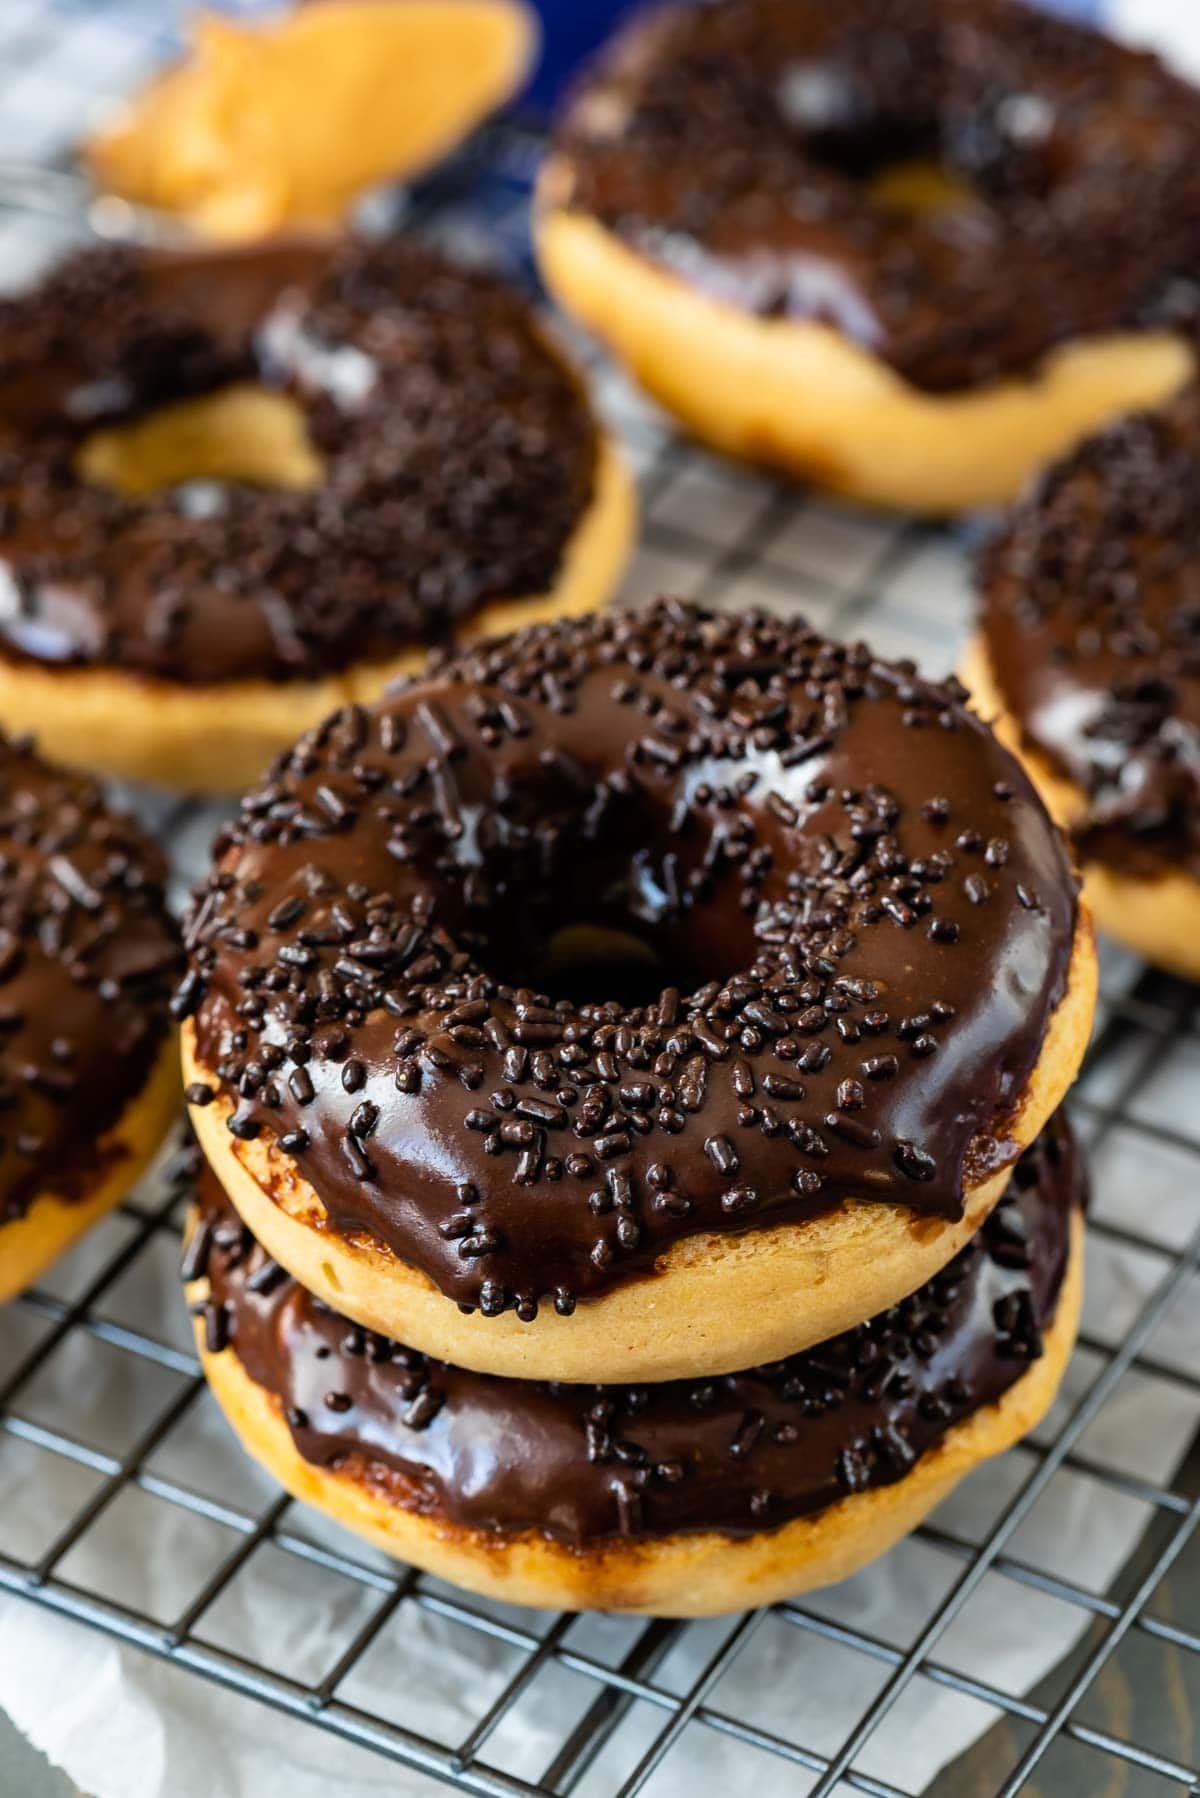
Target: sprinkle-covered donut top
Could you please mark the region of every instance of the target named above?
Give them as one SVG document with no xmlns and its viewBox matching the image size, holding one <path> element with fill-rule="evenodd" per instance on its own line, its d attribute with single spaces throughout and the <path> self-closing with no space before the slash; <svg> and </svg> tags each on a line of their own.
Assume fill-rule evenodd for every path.
<svg viewBox="0 0 1200 1798">
<path fill-rule="evenodd" d="M 564 549 L 591 498 L 597 438 L 583 394 L 520 297 L 489 276 L 455 267 L 430 248 L 401 238 L 373 244 L 290 241 L 246 250 L 194 253 L 101 249 L 75 255 L 29 295 L 0 303 L 0 649 L 47 664 L 108 665 L 177 682 L 316 677 L 451 635 L 454 626 L 489 601 L 537 595 L 553 586 Z M 324 473 L 317 487 L 297 491 L 201 481 L 130 497 L 85 481 L 75 463 L 87 433 L 242 380 L 281 390 L 298 401 Z"/>
<path fill-rule="evenodd" d="M 105 1171 L 96 1144 L 140 1091 L 168 1032 L 168 998 L 179 977 L 180 957 L 175 931 L 164 906 L 165 859 L 132 822 L 107 811 L 99 786 L 85 776 L 48 767 L 24 743 L 0 737 L 0 1225 L 22 1215 L 43 1190 L 67 1200 L 86 1197 L 92 1177 Z"/>
<path fill-rule="evenodd" d="M 1162 412 L 1131 416 L 1091 439 L 1044 477 L 984 553 L 982 576 L 984 641 L 998 690 L 1029 744 L 1082 791 L 1087 804 L 1076 835 L 1081 858 L 1102 860 L 1131 875 L 1151 877 L 1176 868 L 1200 877 L 1200 395 L 1192 388 Z"/>
<path fill-rule="evenodd" d="M 956 389 L 1028 369 L 1055 344 L 1086 335 L 1195 319 L 1200 248 L 1200 95 L 1150 57 L 1012 0 L 714 0 L 714 4 L 660 7 L 633 21 L 584 82 L 557 140 L 574 174 L 568 202 L 688 282 L 760 315 L 821 320 L 878 354 L 922 389 Z M 935 164 L 970 192 L 955 208 L 920 211 L 898 204 L 872 177 L 912 161 Z"/>
<path fill-rule="evenodd" d="M 534 1531 L 571 1543 L 714 1529 L 735 1537 L 773 1528 L 863 1490 L 900 1481 L 949 1428 L 1004 1394 L 1042 1353 L 1042 1333 L 1053 1318 L 1068 1252 L 1070 1215 L 1085 1193 L 1082 1167 L 1065 1123 L 1052 1123 L 1016 1166 L 1007 1195 L 966 1249 L 914 1295 L 859 1327 L 786 1361 L 719 1378 L 634 1386 L 545 1384 L 471 1373 L 424 1356 L 341 1319 L 287 1275 L 248 1235 L 212 1174 L 206 1172 L 184 1271 L 190 1279 L 207 1272 L 211 1288 L 202 1308 L 208 1349 L 231 1347 L 249 1376 L 278 1400 L 300 1455 L 364 1480 L 403 1507 L 483 1530 Z"/>
<path fill-rule="evenodd" d="M 1019 766 L 964 704 L 963 690 L 763 614 L 718 618 L 671 601 L 539 627 L 476 647 L 368 708 L 344 708 L 283 756 L 222 838 L 190 927 L 191 964 L 176 1009 L 195 1015 L 203 1103 L 219 1092 L 235 1140 L 265 1135 L 314 1187 L 335 1230 L 368 1231 L 464 1306 L 531 1317 L 547 1296 L 562 1310 L 651 1269 L 663 1248 L 681 1236 L 779 1223 L 832 1208 L 846 1195 L 958 1218 L 964 1186 L 1016 1155 L 1007 1133 L 1067 979 L 1077 902 L 1064 844 Z M 578 924 L 632 931 L 658 963 L 638 1004 L 601 991 L 555 1000 L 539 988 L 545 945 Z"/>
</svg>

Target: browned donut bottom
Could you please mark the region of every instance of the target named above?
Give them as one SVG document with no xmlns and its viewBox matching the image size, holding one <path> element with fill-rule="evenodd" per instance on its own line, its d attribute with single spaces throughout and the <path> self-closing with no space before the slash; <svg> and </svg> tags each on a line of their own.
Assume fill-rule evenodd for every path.
<svg viewBox="0 0 1200 1798">
<path fill-rule="evenodd" d="M 1052 1337 L 1052 1376 L 1037 1405 L 1047 1403 L 1073 1333 L 1078 1269 L 1071 1273 L 1070 1317 L 1058 1316 L 1086 1181 L 1066 1123 L 1056 1118 L 1016 1167 L 1005 1199 L 967 1249 L 910 1299 L 842 1336 L 786 1361 L 721 1378 L 636 1386 L 568 1386 L 467 1373 L 360 1329 L 310 1296 L 256 1245 L 207 1169 L 201 1179 L 185 1267 L 210 1377 L 251 1449 L 285 1475 L 294 1455 L 320 1476 L 288 1483 L 396 1551 L 441 1570 L 448 1550 L 453 1578 L 540 1602 L 640 1604 L 653 1590 L 652 1608 L 705 1610 L 740 1602 L 722 1573 L 690 1593 L 622 1577 L 620 1568 L 691 1538 L 705 1550 L 775 1537 L 774 1577 L 779 1589 L 815 1584 L 844 1571 L 844 1546 L 829 1558 L 839 1518 L 862 1517 L 865 1545 L 887 1534 L 882 1494 L 913 1480 L 933 1503 L 950 1464 L 957 1472 L 1012 1437 L 1002 1409 L 1031 1420 L 1013 1397 Z M 520 1545 L 544 1559 L 542 1585 L 504 1557 Z M 788 1528 L 797 1547 L 823 1545 L 827 1563 L 788 1549 Z M 846 1508 L 873 1493 L 871 1513 Z M 278 1424 L 263 1429 L 263 1398 Z M 285 1423 L 292 1451 L 279 1453 Z M 968 1433 L 975 1447 L 958 1465 Z"/>
</svg>

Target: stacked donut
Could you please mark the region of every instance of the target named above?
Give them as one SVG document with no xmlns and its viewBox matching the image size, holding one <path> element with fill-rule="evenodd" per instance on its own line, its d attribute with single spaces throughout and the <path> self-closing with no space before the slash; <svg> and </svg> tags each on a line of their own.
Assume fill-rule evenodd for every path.
<svg viewBox="0 0 1200 1798">
<path fill-rule="evenodd" d="M 179 992 L 190 1110 L 207 1165 L 196 1191 L 185 1271 L 209 1381 L 245 1443 L 287 1486 L 384 1547 L 473 1588 L 533 1604 L 701 1615 L 841 1578 L 906 1532 L 966 1471 L 1032 1426 L 1051 1400 L 1077 1327 L 1082 1176 L 1058 1106 L 1076 1071 L 1093 1011 L 1095 954 L 1064 842 L 1018 764 L 965 704 L 963 690 L 761 614 L 725 619 L 663 601 L 651 609 L 541 625 L 460 651 L 367 707 L 345 706 L 282 755 L 221 838 L 188 927 L 189 968 Z"/>
</svg>

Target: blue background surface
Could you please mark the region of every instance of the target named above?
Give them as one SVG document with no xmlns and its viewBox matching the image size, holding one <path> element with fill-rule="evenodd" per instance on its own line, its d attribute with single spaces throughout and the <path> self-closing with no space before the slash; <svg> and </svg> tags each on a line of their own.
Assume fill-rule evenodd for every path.
<svg viewBox="0 0 1200 1798">
<path fill-rule="evenodd" d="M 633 9 L 634 0 L 536 0 L 536 9 L 542 21 L 544 43 L 542 58 L 528 96 L 534 107 L 543 108 L 550 106 L 579 62 L 603 40 L 619 17 Z M 1078 18 L 1097 18 L 1103 10 L 1101 0 L 1043 0 L 1048 9 Z"/>
</svg>

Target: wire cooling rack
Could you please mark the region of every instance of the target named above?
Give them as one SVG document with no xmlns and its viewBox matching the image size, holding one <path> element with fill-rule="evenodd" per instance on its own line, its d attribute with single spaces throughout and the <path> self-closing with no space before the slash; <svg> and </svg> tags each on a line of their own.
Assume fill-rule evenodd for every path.
<svg viewBox="0 0 1200 1798">
<path fill-rule="evenodd" d="M 867 1617 L 831 1592 L 713 1624 L 559 1618 L 485 1603 L 362 1549 L 285 1498 L 234 1451 L 200 1379 L 176 1282 L 178 1206 L 163 1178 L 153 1179 L 19 1302 L 0 1312 L 0 1470 L 24 1497 L 0 1511 L 0 1588 L 371 1752 L 403 1793 L 446 1785 L 478 1794 L 629 1794 L 695 1790 L 680 1773 L 720 1746 L 727 1790 L 897 1797 L 890 1743 L 951 1702 L 969 1721 L 955 1740 L 972 1742 L 930 1788 L 945 1794 L 1189 1792 L 1200 1798 L 1200 1136 L 1200 1019 L 1196 991 L 1111 952 L 1104 959 L 1099 1028 L 1072 1109 L 1091 1156 L 1095 1185 L 1088 1270 L 1092 1299 L 1065 1396 L 1035 1438 L 986 1470 L 986 1518 L 947 1506 L 892 1556 L 908 1556 L 907 1611 Z M 719 607 L 762 604 L 948 672 L 969 614 L 965 544 L 947 532 L 835 508 L 687 446 L 582 344 L 578 344 L 641 478 L 646 529 L 623 596 L 635 602 L 667 589 Z M 0 22 L 0 153 L 53 156 L 79 127 L 85 95 L 132 81 L 160 52 L 165 7 L 6 0 Z M 454 245 L 527 273 L 526 201 L 537 138 L 508 128 L 426 187 L 413 204 L 414 221 Z M 1033 1641 L 1053 1627 L 1066 1652 L 1035 1684 L 981 1676 L 978 1643 L 1012 1607 Z M 138 796 L 135 803 L 173 849 L 180 898 L 201 870 L 216 818 L 211 808 Z M 47 221 L 0 211 L 0 278 L 19 279 L 57 238 Z M 158 1539 L 169 1540 L 171 1579 L 144 1589 L 114 1580 L 110 1542 L 133 1528 L 153 1564 Z M 855 1721 L 831 1739 L 824 1705 L 805 1697 L 832 1668 L 865 1692 Z M 293 1627 L 264 1644 L 226 1620 L 254 1614 L 259 1583 L 287 1596 Z M 430 1694 L 454 1677 L 470 1721 L 448 1733 L 431 1724 Z M 1123 1530 L 1115 1574 L 1098 1581 L 1088 1552 L 1102 1516 Z M 1155 1473 L 1109 1424 L 1131 1408 L 1153 1427 Z M 766 1669 L 785 1669 L 786 1710 L 756 1702 Z M 301 1651 L 316 1626 L 324 1649 L 318 1666 Z M 521 1720 L 537 1712 L 538 1764 Z"/>
</svg>

